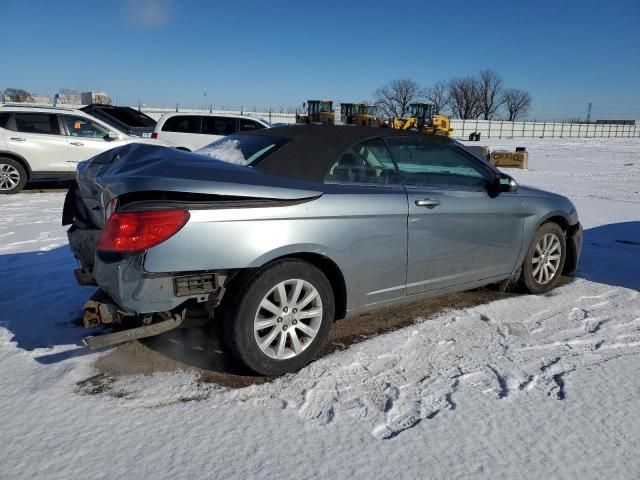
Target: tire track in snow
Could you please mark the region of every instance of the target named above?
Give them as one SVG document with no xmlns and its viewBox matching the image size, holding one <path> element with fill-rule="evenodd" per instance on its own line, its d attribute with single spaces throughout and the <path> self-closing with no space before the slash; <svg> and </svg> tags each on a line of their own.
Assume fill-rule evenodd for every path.
<svg viewBox="0 0 640 480">
<path fill-rule="evenodd" d="M 514 402 L 524 395 L 533 395 L 545 401 L 566 401 L 571 399 L 571 380 L 573 372 L 595 366 L 622 355 L 640 354 L 640 310 L 637 292 L 578 280 L 559 289 L 556 295 L 515 297 L 468 309 L 451 311 L 429 319 L 422 319 L 413 326 L 370 339 L 316 361 L 298 373 L 280 378 L 268 383 L 236 390 L 212 389 L 203 395 L 201 385 L 191 394 L 181 392 L 182 398 L 204 399 L 213 404 L 248 403 L 258 408 L 270 407 L 292 409 L 302 421 L 310 422 L 321 428 L 329 428 L 336 422 L 349 418 L 365 425 L 376 439 L 391 440 L 413 428 L 429 428 L 428 424 L 459 410 L 459 398 L 474 390 L 496 401 Z M 124 377 L 111 387 L 120 395 L 127 391 L 127 381 Z M 129 392 L 125 396 L 128 402 L 138 394 Z M 163 405 L 178 401 L 163 399 Z"/>
</svg>

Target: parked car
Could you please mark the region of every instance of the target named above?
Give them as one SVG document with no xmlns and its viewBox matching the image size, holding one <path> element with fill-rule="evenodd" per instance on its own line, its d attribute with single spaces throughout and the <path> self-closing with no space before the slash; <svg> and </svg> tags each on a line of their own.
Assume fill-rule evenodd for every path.
<svg viewBox="0 0 640 480">
<path fill-rule="evenodd" d="M 194 151 L 204 147 L 223 137 L 241 132 L 248 132 L 272 127 L 266 120 L 239 115 L 222 114 L 198 114 L 173 112 L 164 114 L 157 123 L 152 137 L 172 143 L 179 150 Z"/>
<path fill-rule="evenodd" d="M 76 166 L 80 162 L 112 148 L 134 142 L 150 142 L 160 146 L 171 146 L 168 143 L 128 136 L 105 123 L 79 110 L 57 107 L 42 107 L 18 105 L 5 105 L 0 108 L 0 194 L 12 194 L 21 191 L 29 180 L 61 180 L 74 178 Z"/>
<path fill-rule="evenodd" d="M 142 112 L 133 108 L 125 106 L 118 106 L 102 104 L 91 104 L 81 108 L 82 111 L 99 119 L 127 135 L 145 138 L 150 138 L 156 125 L 156 121 L 154 119 Z"/>
<path fill-rule="evenodd" d="M 132 338 L 152 335 L 179 325 L 189 304 L 200 301 L 216 321 L 223 322 L 228 349 L 254 371 L 271 376 L 296 370 L 310 362 L 325 342 L 333 321 L 400 302 L 465 290 L 499 282 L 517 282 L 533 294 L 543 294 L 555 286 L 562 272 L 574 272 L 580 255 L 583 234 L 574 205 L 563 196 L 524 186 L 475 156 L 451 138 L 397 130 L 350 127 L 295 126 L 231 135 L 209 146 L 206 154 L 236 163 L 229 163 L 195 154 L 145 145 L 127 145 L 78 165 L 77 184 L 68 192 L 63 217 L 72 251 L 83 267 L 75 273 L 82 284 L 98 284 L 100 293 L 85 305 L 84 320 L 87 326 L 119 322 L 140 327 L 85 339 L 92 349 Z"/>
</svg>

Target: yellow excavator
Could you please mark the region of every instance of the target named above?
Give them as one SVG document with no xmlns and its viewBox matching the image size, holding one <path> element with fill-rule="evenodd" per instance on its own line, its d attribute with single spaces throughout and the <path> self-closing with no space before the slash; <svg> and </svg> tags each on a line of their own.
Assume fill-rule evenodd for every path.
<svg viewBox="0 0 640 480">
<path fill-rule="evenodd" d="M 329 100 L 309 100 L 302 106 L 307 108 L 307 115 L 296 115 L 296 123 L 312 124 L 335 125 L 335 114 L 333 110 L 333 101 Z"/>
<path fill-rule="evenodd" d="M 449 136 L 454 132 L 450 125 L 450 119 L 446 116 L 434 113 L 434 105 L 426 103 L 414 103 L 410 105 L 411 110 L 411 114 L 409 118 L 400 118 L 394 117 L 391 121 L 391 127 L 395 129 L 418 130 L 426 134 L 443 135 Z"/>
<path fill-rule="evenodd" d="M 362 103 L 341 103 L 341 120 L 343 125 L 350 125 L 372 127 L 376 127 L 380 126 L 379 120 L 377 119 L 376 114 L 377 109 L 376 106 Z"/>
</svg>

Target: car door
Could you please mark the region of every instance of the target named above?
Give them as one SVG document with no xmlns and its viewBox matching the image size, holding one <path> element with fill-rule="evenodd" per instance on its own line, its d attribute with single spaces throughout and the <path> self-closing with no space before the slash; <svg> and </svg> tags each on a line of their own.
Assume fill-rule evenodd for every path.
<svg viewBox="0 0 640 480">
<path fill-rule="evenodd" d="M 492 278 L 512 272 L 520 252 L 523 233 L 523 205 L 516 193 L 489 194 L 487 186 L 496 177 L 492 169 L 449 140 L 431 137 L 397 137 L 386 140 L 406 188 L 409 212 L 408 221 L 407 295 L 415 294 Z"/>
<path fill-rule="evenodd" d="M 382 302 L 405 296 L 407 232 L 406 226 L 408 210 L 405 190 L 399 179 L 384 140 L 372 139 L 356 145 L 340 155 L 325 179 L 325 194 L 320 198 L 330 226 L 323 233 L 329 240 L 335 260 L 340 266 L 347 282 L 347 296 L 349 309 Z"/>
<path fill-rule="evenodd" d="M 88 159 L 98 154 L 126 143 L 123 134 L 110 129 L 106 125 L 84 116 L 69 114 L 60 114 L 61 122 L 66 134 L 66 138 L 69 148 L 69 160 L 71 165 L 70 169 L 75 170 L 77 163 Z M 109 133 L 115 133 L 120 136 L 120 139 L 114 140 L 108 138 Z"/>
<path fill-rule="evenodd" d="M 69 164 L 69 153 L 67 143 L 56 114 L 41 112 L 13 112 L 9 117 L 5 126 L 6 132 L 4 137 L 7 149 L 23 157 L 28 163 L 34 175 L 44 177 L 56 177 L 69 175 L 71 171 Z"/>
</svg>

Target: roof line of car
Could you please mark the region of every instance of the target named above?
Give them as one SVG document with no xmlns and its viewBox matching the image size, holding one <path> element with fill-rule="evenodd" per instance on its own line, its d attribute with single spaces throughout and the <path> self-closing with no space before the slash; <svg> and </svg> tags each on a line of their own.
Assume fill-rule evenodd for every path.
<svg viewBox="0 0 640 480">
<path fill-rule="evenodd" d="M 5 103 L 1 105 L 1 107 L 20 108 L 48 109 L 53 110 L 72 111 L 79 110 L 71 107 L 54 106 L 46 105 L 31 104 L 17 103 Z"/>
</svg>

